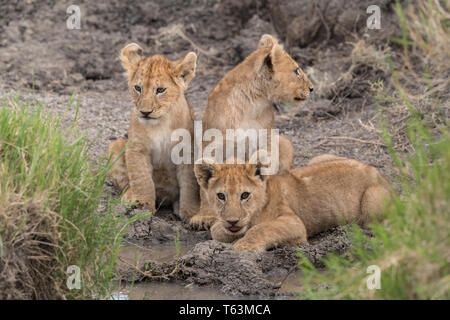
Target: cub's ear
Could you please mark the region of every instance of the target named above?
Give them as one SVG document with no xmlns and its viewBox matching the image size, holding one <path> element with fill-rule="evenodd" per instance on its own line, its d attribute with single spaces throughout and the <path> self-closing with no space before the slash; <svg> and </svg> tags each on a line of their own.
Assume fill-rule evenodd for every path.
<svg viewBox="0 0 450 320">
<path fill-rule="evenodd" d="M 268 34 L 264 34 L 261 38 L 258 43 L 258 49 L 263 48 L 273 47 L 274 45 L 278 44 L 277 39 L 272 36 Z"/>
<path fill-rule="evenodd" d="M 250 175 L 259 176 L 260 180 L 264 180 L 264 174 L 263 169 L 271 167 L 270 166 L 270 156 L 269 156 L 267 151 L 263 149 L 260 149 L 253 153 L 253 154 L 250 158 L 248 164 L 246 165 L 247 171 Z"/>
<path fill-rule="evenodd" d="M 193 52 L 189 52 L 181 61 L 176 64 L 175 69 L 175 75 L 182 83 L 186 88 L 192 78 L 194 78 L 195 74 L 197 55 Z"/>
<path fill-rule="evenodd" d="M 140 46 L 135 43 L 130 43 L 121 50 L 120 57 L 123 66 L 128 72 L 134 69 L 142 58 L 143 58 L 143 50 Z"/>
<path fill-rule="evenodd" d="M 265 67 L 267 71 L 267 69 L 271 72 L 273 72 L 274 68 L 274 64 L 275 66 L 280 60 L 282 56 L 284 48 L 279 44 L 274 44 L 270 52 L 265 56 L 263 64 L 263 71 Z"/>
<path fill-rule="evenodd" d="M 198 183 L 201 187 L 206 189 L 208 186 L 209 180 L 214 176 L 215 170 L 215 165 L 212 159 L 203 158 L 196 161 L 194 167 L 194 172 Z"/>
</svg>

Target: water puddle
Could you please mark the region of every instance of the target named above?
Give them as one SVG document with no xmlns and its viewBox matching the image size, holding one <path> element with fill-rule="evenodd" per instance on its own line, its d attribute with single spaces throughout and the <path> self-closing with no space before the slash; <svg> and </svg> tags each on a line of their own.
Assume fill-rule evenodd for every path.
<svg viewBox="0 0 450 320">
<path fill-rule="evenodd" d="M 180 281 L 152 281 L 150 282 L 142 282 L 131 284 L 127 284 L 118 288 L 116 292 L 110 297 L 110 300 L 176 300 L 180 299 L 185 300 L 195 300 L 199 299 L 208 300 L 227 300 L 236 298 L 222 294 L 218 289 L 210 287 L 202 287 L 192 284 L 187 285 Z M 180 255 L 187 253 L 193 246 L 181 243 L 178 251 L 174 245 L 149 245 L 141 246 L 130 244 L 122 249 L 119 254 L 119 265 L 123 268 L 131 268 L 140 267 L 148 261 L 169 262 L 173 261 Z"/>
<path fill-rule="evenodd" d="M 281 284 L 280 289 L 279 287 L 278 292 L 283 293 L 293 293 L 295 294 L 302 290 L 302 286 L 300 284 L 299 280 L 302 275 L 301 271 L 300 270 L 296 270 L 289 273 L 287 272 L 280 272 L 279 274 L 266 276 L 268 280 L 274 283 Z"/>
<path fill-rule="evenodd" d="M 241 296 L 237 297 L 226 295 L 220 292 L 218 288 L 206 286 L 200 286 L 193 284 L 188 284 L 182 281 L 164 281 L 157 280 L 153 281 L 148 281 L 132 283 L 127 282 L 117 283 L 117 291 L 109 298 L 112 300 L 205 300 L 233 300 L 258 299 L 258 297 L 246 296 Z M 119 255 L 119 266 L 126 269 L 141 268 L 147 261 L 170 262 L 174 260 L 179 256 L 183 255 L 189 251 L 195 245 L 191 244 L 181 243 L 178 249 L 173 245 L 157 244 L 146 244 L 141 246 L 129 243 L 121 251 Z M 284 269 L 276 269 L 278 270 L 265 276 L 270 282 L 282 284 L 277 292 L 288 294 L 287 299 L 293 299 L 295 296 L 289 297 L 289 293 L 296 293 L 302 290 L 298 280 L 301 276 L 301 271 L 293 271 L 289 273 Z"/>
<path fill-rule="evenodd" d="M 192 284 L 187 285 L 179 281 L 173 281 L 169 282 L 163 281 L 153 281 L 151 282 L 142 282 L 131 285 L 126 285 L 111 296 L 110 300 L 238 300 L 257 299 L 257 297 L 247 296 L 235 297 L 223 294 L 217 288 L 211 287 L 202 287 Z M 296 293 L 300 291 L 301 287 L 298 280 L 301 274 L 299 270 L 281 278 L 270 277 L 270 281 L 279 282 L 283 281 L 282 285 L 279 290 L 280 293 Z"/>
<path fill-rule="evenodd" d="M 134 265 L 140 265 L 148 261 L 169 262 L 175 260 L 177 257 L 182 255 L 189 251 L 194 245 L 190 245 L 180 244 L 179 251 L 177 253 L 177 248 L 173 245 L 142 246 L 131 244 L 122 248 L 119 254 L 119 265 L 127 266 Z"/>
<path fill-rule="evenodd" d="M 179 281 L 165 282 L 153 281 L 151 282 L 143 282 L 122 288 L 119 292 L 115 293 L 111 296 L 111 300 L 232 300 L 239 299 L 236 297 L 231 297 L 223 294 L 215 288 L 207 287 L 201 287 L 191 284 L 185 285 Z"/>
</svg>

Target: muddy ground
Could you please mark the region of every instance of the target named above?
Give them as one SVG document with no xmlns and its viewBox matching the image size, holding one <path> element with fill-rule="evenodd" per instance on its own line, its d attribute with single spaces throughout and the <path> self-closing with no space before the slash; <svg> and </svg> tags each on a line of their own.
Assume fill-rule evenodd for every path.
<svg viewBox="0 0 450 320">
<path fill-rule="evenodd" d="M 248 0 L 242 1 L 192 0 L 186 1 L 174 0 L 141 2 L 132 4 L 118 0 L 105 2 L 91 1 L 77 1 L 81 9 L 81 30 L 70 30 L 66 28 L 67 8 L 73 1 L 1 1 L 0 6 L 0 90 L 2 98 L 18 95 L 43 102 L 47 108 L 56 113 L 65 115 L 64 125 L 71 124 L 77 102 L 79 106 L 77 128 L 92 139 L 91 156 L 95 162 L 106 153 L 109 141 L 126 136 L 131 105 L 123 72 L 118 59 L 119 50 L 129 42 L 137 42 L 145 48 L 146 54 L 163 54 L 173 59 L 183 57 L 189 50 L 198 53 L 197 75 L 187 91 L 187 97 L 195 112 L 196 119 L 201 119 L 206 106 L 208 94 L 221 77 L 253 50 L 262 34 L 270 33 L 278 37 L 315 84 L 314 95 L 298 109 L 291 109 L 277 116 L 276 125 L 284 135 L 288 136 L 295 146 L 295 166 L 303 166 L 314 155 L 330 153 L 357 159 L 376 167 L 389 178 L 394 174 L 388 152 L 379 135 L 376 106 L 371 88 L 377 81 L 382 80 L 387 91 L 390 85 L 390 76 L 382 54 L 386 50 L 389 37 L 398 32 L 391 0 L 367 1 Z M 212 241 L 207 231 L 188 230 L 171 211 L 163 209 L 152 217 L 135 223 L 128 232 L 127 241 L 130 246 L 140 246 L 134 251 L 124 251 L 121 257 L 121 272 L 124 280 L 178 281 L 216 288 L 225 295 L 289 298 L 293 293 L 280 290 L 282 283 L 295 268 L 298 250 L 307 255 L 315 265 L 321 266 L 320 258 L 331 252 L 343 253 L 350 245 L 344 230 L 337 228 L 311 239 L 310 244 L 295 248 L 279 248 L 262 254 L 234 252 L 230 245 Z M 369 30 L 366 26 L 366 8 L 371 4 L 378 4 L 382 13 L 382 30 Z M 115 210 L 119 214 L 133 215 L 141 210 L 121 205 Z M 178 232 L 182 251 L 176 255 L 174 240 Z M 105 195 L 117 196 L 111 186 L 105 185 Z M 74 92 L 76 103 L 67 111 L 68 104 Z M 140 258 L 136 264 L 136 253 Z"/>
</svg>

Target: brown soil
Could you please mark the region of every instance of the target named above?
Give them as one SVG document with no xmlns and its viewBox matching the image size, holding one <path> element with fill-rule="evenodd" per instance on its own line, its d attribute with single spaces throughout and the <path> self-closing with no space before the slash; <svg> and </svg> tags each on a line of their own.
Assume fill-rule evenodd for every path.
<svg viewBox="0 0 450 320">
<path fill-rule="evenodd" d="M 76 93 L 76 101 L 79 105 L 77 128 L 92 139 L 91 156 L 95 161 L 106 153 L 109 141 L 126 135 L 131 104 L 118 58 L 118 51 L 131 40 L 140 43 L 149 54 L 158 53 L 176 59 L 195 50 L 199 55 L 197 75 L 187 91 L 188 100 L 194 109 L 196 118 L 200 119 L 205 109 L 208 94 L 221 77 L 254 49 L 261 35 L 265 33 L 276 34 L 285 44 L 286 48 L 308 74 L 316 86 L 315 94 L 300 108 L 277 116 L 276 124 L 282 133 L 288 136 L 295 146 L 295 166 L 303 166 L 314 154 L 331 153 L 357 159 L 377 167 L 389 178 L 394 174 L 388 152 L 379 136 L 376 108 L 371 96 L 370 84 L 381 79 L 389 88 L 390 76 L 386 68 L 378 63 L 375 53 L 386 49 L 388 37 L 397 31 L 391 0 L 350 2 L 346 1 L 269 0 L 245 1 L 192 0 L 186 1 L 175 0 L 146 2 L 131 4 L 117 0 L 101 3 L 94 1 L 79 1 L 81 9 L 81 30 L 67 30 L 66 25 L 66 1 L 21 1 L 16 4 L 5 2 L 0 5 L 0 75 L 1 98 L 19 95 L 42 101 L 53 113 L 65 115 L 64 125 L 72 122 L 76 108 L 67 109 L 72 93 Z M 230 245 L 211 241 L 208 232 L 188 230 L 171 211 L 163 210 L 152 217 L 135 223 L 129 230 L 128 242 L 150 250 L 135 268 L 129 265 L 133 258 L 123 256 L 121 268 L 124 279 L 180 280 L 184 282 L 217 287 L 225 294 L 286 298 L 291 294 L 279 292 L 280 283 L 271 279 L 285 279 L 296 265 L 298 248 L 316 265 L 321 267 L 320 258 L 331 252 L 343 253 L 350 245 L 344 229 L 338 228 L 311 239 L 310 244 L 294 248 L 278 248 L 262 254 L 234 252 Z M 369 4 L 378 4 L 382 10 L 382 30 L 367 30 L 365 23 L 367 15 L 365 10 Z M 178 232 L 182 249 L 180 256 L 160 257 L 156 252 L 173 246 Z M 115 212 L 134 216 L 140 210 L 120 205 Z M 115 194 L 110 186 L 105 186 L 106 194 Z M 361 53 L 361 47 L 374 50 Z"/>
</svg>

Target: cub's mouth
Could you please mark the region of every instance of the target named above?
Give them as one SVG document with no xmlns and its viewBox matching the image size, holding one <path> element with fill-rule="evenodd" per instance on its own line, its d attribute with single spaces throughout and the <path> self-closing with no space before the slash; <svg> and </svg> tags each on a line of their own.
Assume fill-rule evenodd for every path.
<svg viewBox="0 0 450 320">
<path fill-rule="evenodd" d="M 138 119 L 140 123 L 145 124 L 157 124 L 159 121 L 159 117 L 152 117 L 146 116 L 148 117 L 140 116 L 139 115 Z"/>
<path fill-rule="evenodd" d="M 154 108 L 150 110 L 147 108 L 146 108 L 142 110 L 135 106 L 135 112 L 139 119 L 144 120 L 156 120 L 160 118 L 161 116 L 161 112 L 160 114 L 159 110 L 155 110 Z"/>
<path fill-rule="evenodd" d="M 227 228 L 230 232 L 236 233 L 234 232 L 238 232 L 243 228 L 241 227 L 235 226 L 232 226 Z"/>
<path fill-rule="evenodd" d="M 294 97 L 294 100 L 297 101 L 302 101 L 306 100 L 306 98 L 300 97 Z"/>
<path fill-rule="evenodd" d="M 158 117 L 144 116 L 140 116 L 141 119 L 146 120 L 155 120 L 160 118 Z"/>
<path fill-rule="evenodd" d="M 153 113 L 151 112 L 145 112 L 140 111 L 138 114 L 139 119 L 146 120 L 157 120 L 162 116 Z"/>
</svg>

